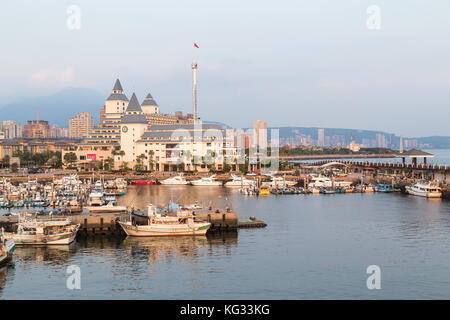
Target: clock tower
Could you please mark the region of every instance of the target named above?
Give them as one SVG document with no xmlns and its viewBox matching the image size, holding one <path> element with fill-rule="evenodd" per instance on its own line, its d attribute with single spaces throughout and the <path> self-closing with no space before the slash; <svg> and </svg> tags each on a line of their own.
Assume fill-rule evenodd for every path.
<svg viewBox="0 0 450 320">
<path fill-rule="evenodd" d="M 147 128 L 148 124 L 147 120 L 137 99 L 135 93 L 133 93 L 126 110 L 121 120 L 120 125 L 120 141 L 121 149 L 126 153 L 121 160 L 127 162 L 134 163 L 138 155 L 136 149 L 136 141 L 140 140 L 144 132 Z"/>
</svg>

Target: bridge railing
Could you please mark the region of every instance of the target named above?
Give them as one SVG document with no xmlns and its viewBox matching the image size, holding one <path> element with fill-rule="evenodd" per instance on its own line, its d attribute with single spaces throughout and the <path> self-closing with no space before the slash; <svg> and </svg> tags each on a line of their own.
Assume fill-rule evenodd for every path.
<svg viewBox="0 0 450 320">
<path fill-rule="evenodd" d="M 403 168 L 412 169 L 417 169 L 439 171 L 450 171 L 450 166 L 445 165 L 427 164 L 409 164 L 386 162 L 378 162 L 360 161 L 338 160 L 321 160 L 311 164 L 315 166 L 320 166 L 332 162 L 338 162 L 344 164 L 358 166 L 368 167 L 387 168 L 395 168 L 399 169 Z"/>
</svg>

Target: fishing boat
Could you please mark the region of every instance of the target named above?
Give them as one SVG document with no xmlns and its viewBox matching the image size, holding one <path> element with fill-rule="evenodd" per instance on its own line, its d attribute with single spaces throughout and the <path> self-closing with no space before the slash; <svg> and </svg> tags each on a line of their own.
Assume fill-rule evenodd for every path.
<svg viewBox="0 0 450 320">
<path fill-rule="evenodd" d="M 194 186 L 221 186 L 222 184 L 222 182 L 214 179 L 216 175 L 213 175 L 209 177 L 203 177 L 200 179 L 191 181 L 191 184 Z"/>
<path fill-rule="evenodd" d="M 394 192 L 394 189 L 392 185 L 388 184 L 378 184 L 376 187 L 376 191 L 378 192 L 382 192 L 387 193 Z"/>
<path fill-rule="evenodd" d="M 332 180 L 326 177 L 318 176 L 320 177 L 312 177 L 310 180 L 309 185 L 316 188 L 328 187 L 332 187 Z"/>
<path fill-rule="evenodd" d="M 74 240 L 80 227 L 80 224 L 74 224 L 67 218 L 38 218 L 35 216 L 26 216 L 20 213 L 17 232 L 5 232 L 4 235 L 5 239 L 14 241 L 16 245 L 66 245 L 72 243 Z"/>
<path fill-rule="evenodd" d="M 341 187 L 347 189 L 351 186 L 353 182 L 351 181 L 344 181 L 336 180 L 334 183 L 335 187 Z"/>
<path fill-rule="evenodd" d="M 135 180 L 130 183 L 133 185 L 155 185 L 156 183 L 156 181 L 148 179 L 142 179 L 138 180 Z"/>
<path fill-rule="evenodd" d="M 270 191 L 268 187 L 262 186 L 260 189 L 259 195 L 262 196 L 268 196 L 270 195 Z"/>
<path fill-rule="evenodd" d="M 92 206 L 100 206 L 104 205 L 104 193 L 102 192 L 97 191 L 93 190 L 89 195 L 89 205 Z"/>
<path fill-rule="evenodd" d="M 323 187 L 321 188 L 320 189 L 320 193 L 323 194 L 334 194 L 337 192 L 330 187 Z"/>
<path fill-rule="evenodd" d="M 108 204 L 100 206 L 91 206 L 84 208 L 86 209 L 90 212 L 97 213 L 106 213 L 104 212 L 113 213 L 125 212 L 127 211 L 127 207 L 125 206 L 116 206 L 113 202 L 109 202 Z"/>
<path fill-rule="evenodd" d="M 137 237 L 175 236 L 187 236 L 191 235 L 200 236 L 205 235 L 211 225 L 209 222 L 195 221 L 193 214 L 188 211 L 178 211 L 176 216 L 163 215 L 157 212 L 157 208 L 149 206 L 147 214 L 148 216 L 147 224 L 141 225 L 137 225 L 131 218 L 127 221 L 119 221 L 120 226 L 128 236 Z"/>
<path fill-rule="evenodd" d="M 237 176 L 233 174 L 231 174 L 231 176 L 232 180 L 228 181 L 223 185 L 226 187 L 249 187 L 249 186 L 254 184 L 254 180 L 248 179 L 244 177 L 240 176 Z"/>
<path fill-rule="evenodd" d="M 160 181 L 161 184 L 166 185 L 187 185 L 189 182 L 181 175 L 177 176 L 176 176 L 165 179 Z"/>
<path fill-rule="evenodd" d="M 406 191 L 410 194 L 412 195 L 425 197 L 430 198 L 441 198 L 442 194 L 442 193 L 439 187 L 429 182 L 428 183 L 424 182 L 419 182 L 412 186 L 406 186 Z"/>
<path fill-rule="evenodd" d="M 0 266 L 4 265 L 10 261 L 11 261 L 15 248 L 15 243 L 13 239 L 7 240 L 3 235 L 3 230 L 4 229 L 0 230 Z"/>
<path fill-rule="evenodd" d="M 270 187 L 274 188 L 281 187 L 290 187 L 294 186 L 298 183 L 297 181 L 287 180 L 283 177 L 280 177 L 272 176 L 272 181 L 271 179 Z"/>
</svg>

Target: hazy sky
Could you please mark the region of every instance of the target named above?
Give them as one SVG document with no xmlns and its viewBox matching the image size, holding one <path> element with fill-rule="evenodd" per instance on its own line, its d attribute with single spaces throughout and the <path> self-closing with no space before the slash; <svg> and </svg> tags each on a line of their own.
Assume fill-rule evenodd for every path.
<svg viewBox="0 0 450 320">
<path fill-rule="evenodd" d="M 135 90 L 140 102 L 149 91 L 161 106 L 161 112 L 192 111 L 191 66 L 194 40 L 200 47 L 196 52 L 199 69 L 199 114 L 204 119 L 224 122 L 236 127 L 250 126 L 256 119 L 263 119 L 271 126 L 314 126 L 382 130 L 407 136 L 450 135 L 450 0 L 416 1 L 334 1 L 283 1 L 218 0 L 104 1 L 3 1 L 0 10 L 0 95 L 4 103 L 28 96 L 51 94 L 67 86 L 93 88 L 107 96 L 111 91 L 115 78 L 119 77 L 129 98 Z M 77 5 L 81 11 L 81 28 L 72 30 L 67 27 L 69 5 Z M 373 15 L 365 12 L 371 4 L 380 7 L 380 30 L 367 28 L 367 19 Z"/>
</svg>

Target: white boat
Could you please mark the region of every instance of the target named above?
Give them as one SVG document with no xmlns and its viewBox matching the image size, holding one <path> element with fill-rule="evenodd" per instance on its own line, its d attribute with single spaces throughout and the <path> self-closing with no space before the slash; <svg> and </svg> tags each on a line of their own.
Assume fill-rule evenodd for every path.
<svg viewBox="0 0 450 320">
<path fill-rule="evenodd" d="M 309 181 L 308 185 L 317 188 L 328 187 L 332 187 L 332 181 L 331 179 L 326 177 L 319 176 L 317 177 L 312 177 Z"/>
<path fill-rule="evenodd" d="M 80 227 L 80 224 L 74 224 L 68 219 L 38 219 L 34 217 L 25 217 L 19 215 L 18 229 L 17 232 L 5 232 L 4 237 L 8 240 L 14 240 L 16 245 L 66 245 L 72 243 L 74 240 Z"/>
<path fill-rule="evenodd" d="M 232 180 L 225 183 L 224 186 L 227 187 L 249 187 L 249 186 L 254 184 L 255 183 L 254 180 L 249 179 L 245 179 L 247 178 L 241 176 L 237 176 L 232 174 L 231 176 Z"/>
<path fill-rule="evenodd" d="M 420 182 L 418 183 L 417 183 L 413 186 L 406 186 L 406 189 L 409 194 L 419 196 L 430 198 L 441 198 L 442 194 L 442 193 L 438 186 L 431 183 Z"/>
<path fill-rule="evenodd" d="M 99 213 L 108 212 L 115 213 L 128 211 L 126 206 L 116 206 L 111 202 L 110 201 L 107 205 L 99 206 L 94 206 L 86 207 L 87 210 L 94 213 Z"/>
<path fill-rule="evenodd" d="M 194 186 L 221 186 L 222 184 L 222 182 L 221 181 L 217 181 L 213 178 L 215 178 L 215 175 L 213 175 L 209 177 L 204 177 L 200 179 L 191 181 L 191 184 Z"/>
<path fill-rule="evenodd" d="M 140 237 L 171 236 L 187 236 L 191 235 L 198 236 L 205 235 L 211 225 L 209 222 L 202 222 L 194 221 L 194 218 L 191 212 L 185 211 L 178 211 L 176 216 L 163 216 L 156 211 L 156 207 L 150 205 L 147 212 L 148 218 L 148 224 L 142 225 L 137 225 L 131 221 L 118 221 L 127 236 Z"/>
<path fill-rule="evenodd" d="M 104 205 L 104 193 L 102 192 L 96 191 L 92 191 L 89 196 L 89 205 L 92 206 L 100 206 Z"/>
<path fill-rule="evenodd" d="M 297 184 L 297 181 L 286 180 L 284 177 L 276 176 L 272 176 L 272 181 L 271 179 L 270 186 L 271 188 L 284 187 L 289 187 L 293 186 Z"/>
<path fill-rule="evenodd" d="M 353 183 L 352 181 L 343 181 L 337 180 L 334 183 L 336 188 L 337 187 L 341 187 L 346 188 L 350 187 Z"/>
<path fill-rule="evenodd" d="M 165 179 L 160 181 L 161 184 L 166 185 L 186 185 L 189 183 L 183 176 L 179 175 L 180 176 L 176 176 Z"/>
<path fill-rule="evenodd" d="M 15 243 L 13 239 L 7 240 L 3 235 L 3 230 L 4 229 L 0 230 L 0 266 L 1 266 L 9 262 L 12 258 L 15 248 Z"/>
</svg>

